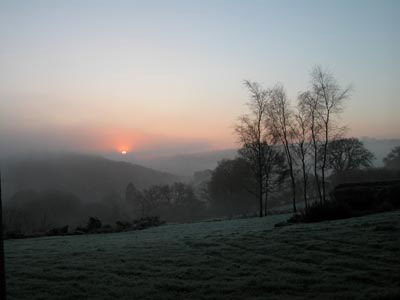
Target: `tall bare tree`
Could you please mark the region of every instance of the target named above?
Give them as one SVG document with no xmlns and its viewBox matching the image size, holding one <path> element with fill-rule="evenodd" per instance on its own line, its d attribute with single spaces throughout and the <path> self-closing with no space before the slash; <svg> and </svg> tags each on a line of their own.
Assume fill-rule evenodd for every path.
<svg viewBox="0 0 400 300">
<path fill-rule="evenodd" d="M 312 147 L 311 126 L 311 119 L 309 114 L 306 108 L 301 105 L 301 101 L 296 108 L 292 130 L 294 134 L 292 146 L 294 154 L 301 164 L 301 168 L 303 185 L 303 199 L 305 204 L 305 208 L 308 209 L 308 198 L 307 194 L 309 173 L 310 166 L 308 162 L 309 154 Z"/>
<path fill-rule="evenodd" d="M 235 132 L 242 146 L 242 150 L 238 152 L 251 166 L 258 186 L 256 194 L 259 202 L 259 216 L 263 217 L 263 201 L 264 183 L 265 148 L 268 144 L 269 133 L 266 131 L 265 122 L 267 115 L 267 111 L 270 94 L 270 91 L 262 89 L 256 82 L 245 81 L 245 85 L 248 89 L 250 93 L 250 100 L 247 104 L 251 113 L 241 116 L 235 127 Z"/>
<path fill-rule="evenodd" d="M 264 213 L 266 217 L 268 210 L 268 202 L 270 193 L 276 191 L 276 189 L 280 187 L 286 178 L 287 174 L 287 168 L 285 162 L 285 156 L 283 152 L 278 150 L 276 145 L 266 145 L 264 148 L 265 153 L 264 155 L 265 159 L 264 170 L 264 188 L 265 200 Z"/>
<path fill-rule="evenodd" d="M 321 122 L 322 127 L 321 144 L 323 150 L 321 160 L 322 198 L 324 202 L 326 199 L 326 176 L 328 145 L 331 140 L 338 135 L 339 128 L 335 122 L 335 117 L 343 111 L 344 100 L 348 98 L 350 94 L 351 87 L 341 88 L 334 77 L 329 71 L 324 70 L 319 65 L 313 68 L 311 75 L 312 89 L 312 93 L 317 100 L 317 109 L 316 111 Z"/>
<path fill-rule="evenodd" d="M 299 97 L 299 101 L 298 105 L 302 111 L 306 114 L 306 117 L 309 121 L 308 125 L 310 131 L 312 152 L 313 164 L 313 172 L 318 195 L 320 202 L 324 201 L 323 200 L 319 172 L 319 156 L 320 152 L 319 149 L 320 141 L 320 137 L 322 130 L 322 126 L 318 117 L 317 111 L 319 106 L 319 102 L 318 95 L 314 95 L 309 91 L 301 93 Z"/>
<path fill-rule="evenodd" d="M 275 140 L 279 141 L 282 145 L 285 155 L 291 181 L 293 211 L 296 212 L 296 187 L 295 166 L 295 162 L 291 148 L 294 134 L 292 130 L 293 126 L 293 113 L 291 109 L 290 104 L 285 91 L 282 85 L 276 85 L 271 92 L 271 99 L 268 110 L 268 116 L 266 124 Z"/>
</svg>

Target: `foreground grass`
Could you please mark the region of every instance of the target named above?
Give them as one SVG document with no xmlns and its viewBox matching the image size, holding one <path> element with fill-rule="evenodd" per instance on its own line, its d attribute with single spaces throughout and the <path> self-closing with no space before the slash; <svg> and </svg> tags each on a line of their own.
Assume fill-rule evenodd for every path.
<svg viewBox="0 0 400 300">
<path fill-rule="evenodd" d="M 43 238 L 5 241 L 9 299 L 237 299 L 400 299 L 400 211 L 357 218 L 313 224 L 303 224 L 274 229 L 274 224 L 289 218 L 284 215 L 263 218 L 178 225 L 169 225 L 141 231 L 111 234 Z"/>
</svg>

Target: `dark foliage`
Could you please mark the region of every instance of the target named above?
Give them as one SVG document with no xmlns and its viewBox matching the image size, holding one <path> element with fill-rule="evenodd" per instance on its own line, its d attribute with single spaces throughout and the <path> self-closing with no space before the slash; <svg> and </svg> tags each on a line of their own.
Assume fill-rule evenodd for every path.
<svg viewBox="0 0 400 300">
<path fill-rule="evenodd" d="M 247 161 L 242 158 L 238 158 L 233 160 L 222 160 L 217 167 L 212 173 L 212 177 L 208 184 L 207 188 L 210 204 L 210 208 L 215 215 L 220 216 L 232 216 L 251 212 L 255 211 L 257 203 L 254 197 L 254 190 L 256 190 L 256 183 L 253 176 L 251 167 Z"/>
<path fill-rule="evenodd" d="M 359 139 L 355 138 L 342 138 L 344 139 L 339 139 L 329 142 L 327 149 L 327 167 L 332 169 L 336 173 L 351 170 L 363 168 L 371 167 L 374 156 L 369 150 L 365 148 L 363 144 Z"/>
<path fill-rule="evenodd" d="M 396 209 L 400 209 L 400 180 L 394 181 L 372 182 L 355 183 L 351 184 L 345 184 L 337 186 L 333 192 L 332 199 L 323 203 L 315 202 L 309 206 L 309 208 L 301 213 L 293 216 L 289 222 L 315 222 L 347 218 L 355 216 L 359 216 L 371 213 L 387 211 Z"/>
<path fill-rule="evenodd" d="M 148 216 L 150 217 L 146 217 L 139 219 L 132 221 L 134 222 L 118 221 L 116 223 L 116 230 L 117 232 L 126 231 L 137 230 L 141 230 L 153 227 L 159 226 L 165 223 L 165 222 L 160 220 L 159 216 Z"/>
<path fill-rule="evenodd" d="M 102 223 L 101 222 L 98 218 L 92 217 L 90 217 L 86 228 L 87 228 L 87 232 L 95 232 L 101 228 L 102 227 Z"/>
<path fill-rule="evenodd" d="M 345 203 L 340 202 L 332 200 L 330 200 L 322 203 L 318 201 L 310 204 L 307 210 L 303 211 L 299 214 L 294 215 L 289 221 L 294 223 L 301 222 L 317 222 L 329 220 L 333 220 L 347 218 L 351 217 L 355 213 L 351 210 L 350 206 Z"/>
<path fill-rule="evenodd" d="M 20 232 L 26 234 L 31 234 L 41 232 L 43 233 L 66 224 L 74 224 L 77 220 L 81 219 L 82 213 L 84 211 L 82 202 L 74 194 L 63 191 L 53 190 L 47 190 L 39 192 L 32 190 L 23 190 L 16 193 L 9 202 L 7 202 L 4 208 L 4 221 L 8 231 L 15 232 Z"/>
<path fill-rule="evenodd" d="M 391 150 L 391 152 L 383 159 L 386 168 L 395 169 L 400 169 L 400 146 L 398 146 Z"/>
<path fill-rule="evenodd" d="M 342 172 L 337 173 L 330 177 L 331 184 L 333 189 L 337 186 L 344 184 L 352 184 L 361 182 L 365 183 L 370 182 L 386 181 L 399 180 L 400 178 L 400 170 L 391 169 L 383 168 L 370 168 L 366 169 L 361 169 L 349 170 Z"/>
<path fill-rule="evenodd" d="M 56 228 L 54 228 L 48 231 L 46 235 L 50 236 L 59 235 L 64 235 L 68 234 L 68 230 L 69 226 L 67 225 L 62 227 Z"/>
<path fill-rule="evenodd" d="M 143 191 L 136 189 L 134 185 L 130 183 L 126 189 L 126 202 L 129 207 L 128 212 L 136 219 L 143 219 L 153 215 L 157 215 L 170 222 L 187 222 L 199 220 L 205 216 L 205 203 L 198 198 L 192 185 L 177 182 L 171 185 L 155 185 L 143 190 Z"/>
<path fill-rule="evenodd" d="M 363 183 L 345 184 L 337 186 L 333 192 L 333 196 L 336 202 L 345 203 L 350 206 L 352 210 L 362 212 L 367 211 L 381 211 L 400 208 L 400 180 L 392 180 L 394 181 L 371 182 Z"/>
<path fill-rule="evenodd" d="M 165 223 L 166 222 L 162 222 L 158 216 L 152 216 L 154 217 L 150 217 L 142 218 L 138 220 L 134 220 L 133 225 L 133 230 L 141 230 L 153 227 L 159 226 Z"/>
<path fill-rule="evenodd" d="M 125 221 L 117 221 L 116 224 L 116 230 L 117 232 L 126 231 L 130 230 L 132 227 L 132 223 Z"/>
</svg>

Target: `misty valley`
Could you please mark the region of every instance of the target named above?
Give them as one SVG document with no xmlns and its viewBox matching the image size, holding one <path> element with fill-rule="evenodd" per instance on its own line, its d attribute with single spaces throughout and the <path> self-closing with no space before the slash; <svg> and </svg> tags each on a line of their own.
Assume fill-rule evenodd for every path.
<svg viewBox="0 0 400 300">
<path fill-rule="evenodd" d="M 29 0 L 21 1 L 0 0 L 0 300 L 180 300 L 262 300 L 396 300 L 400 299 L 400 59 L 400 1 L 279 0 L 218 0 L 78 1 Z"/>
</svg>

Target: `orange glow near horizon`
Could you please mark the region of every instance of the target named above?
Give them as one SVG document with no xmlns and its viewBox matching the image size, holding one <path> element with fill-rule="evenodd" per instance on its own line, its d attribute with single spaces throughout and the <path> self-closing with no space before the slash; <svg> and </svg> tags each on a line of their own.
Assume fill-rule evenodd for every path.
<svg viewBox="0 0 400 300">
<path fill-rule="evenodd" d="M 148 137 L 143 133 L 136 130 L 131 129 L 114 127 L 115 128 L 106 128 L 97 128 L 92 130 L 93 134 L 95 137 L 97 149 L 101 151 L 114 151 L 122 154 L 126 154 L 133 151 L 135 149 L 139 149 L 150 142 Z"/>
<path fill-rule="evenodd" d="M 172 135 L 156 134 L 152 132 L 147 132 L 140 129 L 129 128 L 117 126 L 108 127 L 104 126 L 74 129 L 68 136 L 80 136 L 74 147 L 78 149 L 83 149 L 86 151 L 94 151 L 102 153 L 108 153 L 113 152 L 122 155 L 138 152 L 142 153 L 151 152 L 158 149 L 161 156 L 164 152 L 169 155 L 174 152 L 178 154 L 192 152 L 197 152 L 210 151 L 236 147 L 236 143 L 229 138 L 225 138 L 221 135 L 216 143 L 217 138 L 211 139 L 207 139 L 206 135 L 200 133 L 195 136 L 186 135 L 181 133 Z M 199 148 L 195 148 L 198 143 Z M 63 129 L 65 132 L 69 129 Z M 74 143 L 68 143 L 71 145 Z"/>
</svg>

